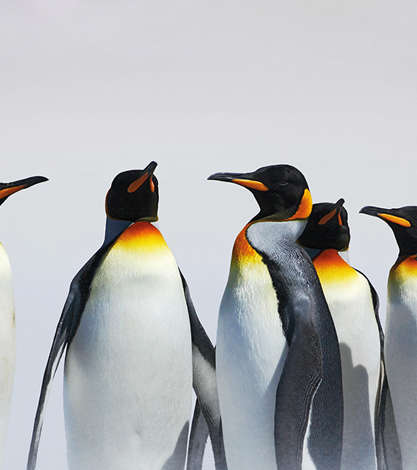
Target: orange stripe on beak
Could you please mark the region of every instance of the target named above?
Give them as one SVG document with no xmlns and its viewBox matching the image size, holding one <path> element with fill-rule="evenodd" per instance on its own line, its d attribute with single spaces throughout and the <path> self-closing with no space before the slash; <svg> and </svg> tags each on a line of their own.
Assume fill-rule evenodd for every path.
<svg viewBox="0 0 417 470">
<path fill-rule="evenodd" d="M 407 220 L 403 218 L 399 217 L 389 214 L 382 213 L 378 213 L 377 215 L 382 218 L 388 221 L 404 227 L 411 227 L 411 223 Z"/>
<path fill-rule="evenodd" d="M 239 179 L 232 179 L 232 182 L 248 188 L 260 191 L 269 191 L 269 188 L 261 182 L 253 180 Z"/>
<path fill-rule="evenodd" d="M 26 187 L 25 185 L 18 185 L 18 186 L 6 188 L 0 190 L 0 199 L 6 198 L 7 197 L 17 192 Z"/>
<path fill-rule="evenodd" d="M 148 178 L 150 173 L 146 172 L 141 176 L 130 184 L 127 190 L 130 193 L 132 193 L 138 190 L 144 183 Z"/>
<path fill-rule="evenodd" d="M 336 214 L 336 209 L 333 209 L 333 210 L 324 216 L 319 220 L 318 225 L 324 225 L 332 219 Z M 339 216 L 340 218 L 340 215 Z"/>
<path fill-rule="evenodd" d="M 150 188 L 151 192 L 155 192 L 155 185 L 151 176 L 150 181 Z"/>
<path fill-rule="evenodd" d="M 306 188 L 303 195 L 298 208 L 295 214 L 291 217 L 285 220 L 307 219 L 310 215 L 312 210 L 312 199 L 310 191 Z"/>
</svg>

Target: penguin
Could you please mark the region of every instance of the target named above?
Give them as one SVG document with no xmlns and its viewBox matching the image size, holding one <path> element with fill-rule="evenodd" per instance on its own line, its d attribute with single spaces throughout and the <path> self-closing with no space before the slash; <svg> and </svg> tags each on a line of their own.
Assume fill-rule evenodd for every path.
<svg viewBox="0 0 417 470">
<path fill-rule="evenodd" d="M 385 356 L 387 375 L 391 393 L 395 420 L 397 428 L 403 468 L 407 470 L 416 468 L 417 444 L 416 438 L 417 426 L 417 388 L 416 384 L 417 372 L 417 206 L 410 206 L 390 209 L 370 206 L 366 206 L 359 212 L 381 219 L 389 225 L 393 232 L 399 248 L 399 256 L 390 271 L 388 281 L 387 312 L 385 331 Z"/>
<path fill-rule="evenodd" d="M 344 206 L 344 199 L 340 199 L 335 203 L 324 203 L 314 204 L 312 212 L 305 229 L 298 241 L 310 256 L 316 269 L 336 328 L 341 354 L 344 404 L 344 418 L 342 464 L 342 470 L 368 470 L 401 469 L 401 461 L 398 445 L 394 453 L 389 454 L 393 442 L 391 436 L 396 436 L 396 426 L 392 418 L 392 405 L 385 371 L 384 350 L 384 336 L 379 317 L 379 303 L 378 294 L 367 277 L 346 261 L 350 242 L 350 231 L 348 223 L 348 214 Z"/>
<path fill-rule="evenodd" d="M 215 173 L 207 179 L 237 184 L 250 190 L 261 210 L 240 232 L 234 244 L 228 281 L 221 302 L 217 329 L 216 360 L 217 383 L 227 464 L 230 470 L 298 470 L 305 469 L 334 470 L 340 469 L 343 425 L 343 394 L 339 346 L 333 322 L 316 273 L 308 255 L 296 242 L 304 229 L 312 208 L 312 199 L 306 180 L 299 170 L 289 165 L 272 165 L 247 173 Z"/>
<path fill-rule="evenodd" d="M 14 300 L 11 267 L 7 253 L 2 244 L 0 242 L 0 355 L 1 359 L 0 368 L 0 466 L 3 460 L 4 448 L 8 425 L 9 413 L 15 369 L 16 348 L 15 339 L 16 334 Z M 32 177 L 8 183 L 0 183 L 0 206 L 4 203 L 8 197 L 22 190 L 48 180 L 44 177 Z"/>
<path fill-rule="evenodd" d="M 158 163 L 152 162 L 143 170 L 124 171 L 116 176 L 106 196 L 106 233 L 103 245 L 75 276 L 57 328 L 43 378 L 27 465 L 28 470 L 35 469 L 46 400 L 52 380 L 62 356 L 66 351 L 64 377 L 64 408 L 69 470 L 182 470 L 185 464 L 192 390 L 193 384 L 213 438 L 219 430 L 220 422 L 215 382 L 214 349 L 197 317 L 186 282 L 161 233 L 153 224 L 158 218 L 159 187 L 154 172 Z"/>
</svg>

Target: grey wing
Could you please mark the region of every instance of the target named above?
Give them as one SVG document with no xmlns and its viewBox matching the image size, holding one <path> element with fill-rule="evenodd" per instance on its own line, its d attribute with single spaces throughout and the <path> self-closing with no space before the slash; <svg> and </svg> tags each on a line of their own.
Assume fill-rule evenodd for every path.
<svg viewBox="0 0 417 470">
<path fill-rule="evenodd" d="M 51 386 L 53 378 L 59 365 L 61 358 L 68 343 L 72 329 L 73 317 L 79 306 L 79 296 L 76 288 L 71 288 L 60 319 L 56 331 L 45 370 L 42 383 L 40 396 L 36 413 L 29 453 L 27 466 L 27 470 L 35 470 L 39 444 L 43 423 L 45 406 Z"/>
<path fill-rule="evenodd" d="M 379 298 L 377 292 L 368 278 L 361 272 L 357 270 L 368 282 L 370 288 L 376 320 L 379 332 L 380 342 L 380 374 L 379 379 L 378 394 L 375 407 L 375 439 L 378 470 L 402 470 L 402 463 L 401 454 L 392 401 L 386 371 L 384 353 L 384 334 L 379 315 Z"/>
<path fill-rule="evenodd" d="M 224 448 L 219 401 L 217 394 L 216 372 L 215 365 L 215 349 L 205 331 L 196 313 L 190 294 L 189 289 L 184 277 L 180 271 L 186 301 L 189 315 L 192 339 L 193 385 L 202 412 L 207 423 L 215 461 L 216 470 L 226 470 L 227 468 Z"/>
<path fill-rule="evenodd" d="M 83 311 L 89 296 L 90 286 L 97 268 L 112 245 L 114 240 L 102 246 L 77 274 L 71 283 L 70 290 L 59 321 L 56 330 L 44 373 L 34 424 L 27 465 L 27 470 L 34 470 L 36 466 L 37 457 L 44 416 L 44 410 L 53 379 L 63 354 L 66 348 L 76 333 Z"/>
<path fill-rule="evenodd" d="M 288 347 L 287 356 L 277 389 L 275 415 L 275 443 L 277 468 L 287 470 L 301 470 L 304 439 L 309 419 L 313 399 L 322 379 L 322 355 L 319 337 L 312 321 L 308 314 L 310 303 L 307 298 L 299 298 L 294 307 L 293 317 L 295 318 L 291 336 L 287 337 Z"/>
<path fill-rule="evenodd" d="M 188 449 L 187 464 L 187 470 L 201 470 L 202 468 L 203 461 L 206 443 L 209 433 L 208 425 L 204 417 L 198 399 L 196 401 L 191 429 Z"/>
</svg>

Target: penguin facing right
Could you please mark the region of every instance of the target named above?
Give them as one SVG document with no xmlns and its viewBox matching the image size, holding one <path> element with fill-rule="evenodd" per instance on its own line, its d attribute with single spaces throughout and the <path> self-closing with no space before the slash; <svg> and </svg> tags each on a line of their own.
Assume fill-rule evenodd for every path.
<svg viewBox="0 0 417 470">
<path fill-rule="evenodd" d="M 384 337 L 378 314 L 378 295 L 367 277 L 346 262 L 350 239 L 347 210 L 343 207 L 344 200 L 340 199 L 335 203 L 322 203 L 314 204 L 312 212 L 305 229 L 299 240 L 310 256 L 318 274 L 337 332 L 341 352 L 344 406 L 344 419 L 342 465 L 342 470 L 383 470 L 387 468 L 401 470 L 401 461 L 398 446 L 395 452 L 389 453 L 392 448 L 392 437 L 396 435 L 395 423 L 389 410 L 392 406 L 385 372 L 384 353 L 383 349 Z"/>
<path fill-rule="evenodd" d="M 2 244 L 0 242 L 0 359 L 1 357 L 0 366 L 0 468 L 3 460 L 3 450 L 6 438 L 14 375 L 16 350 L 15 349 L 15 317 L 11 267 L 7 253 Z M 48 180 L 44 177 L 36 176 L 8 183 L 0 183 L 0 206 L 12 195 L 22 190 L 43 182 Z"/>
<path fill-rule="evenodd" d="M 365 206 L 360 212 L 380 219 L 387 223 L 394 233 L 399 249 L 399 256 L 389 272 L 388 287 L 385 351 L 385 356 L 388 380 L 390 386 L 404 470 L 417 469 L 417 206 L 410 206 L 391 209 L 369 206 Z"/>
<path fill-rule="evenodd" d="M 216 354 L 217 384 L 228 470 L 299 470 L 303 469 L 336 470 L 340 468 L 343 421 L 343 395 L 339 348 L 333 322 L 316 273 L 308 255 L 296 242 L 304 229 L 312 207 L 311 195 L 306 180 L 299 170 L 289 165 L 272 165 L 247 173 L 215 173 L 207 179 L 233 183 L 249 189 L 259 204 L 260 212 L 245 226 L 235 240 L 229 276 L 220 307 L 217 335 Z"/>
</svg>

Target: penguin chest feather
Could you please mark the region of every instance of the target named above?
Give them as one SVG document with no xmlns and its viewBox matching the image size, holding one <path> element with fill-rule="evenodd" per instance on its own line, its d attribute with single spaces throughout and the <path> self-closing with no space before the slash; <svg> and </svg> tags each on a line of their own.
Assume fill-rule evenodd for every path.
<svg viewBox="0 0 417 470">
<path fill-rule="evenodd" d="M 244 229 L 236 240 L 228 283 L 221 303 L 218 328 L 216 359 L 218 388 L 224 435 L 227 460 L 230 469 L 246 469 L 261 468 L 265 470 L 276 470 L 274 434 L 274 424 L 276 391 L 287 351 L 287 346 L 278 311 L 277 296 L 267 267 L 262 261 L 261 257 L 247 242 Z"/>
<path fill-rule="evenodd" d="M 13 381 L 15 365 L 15 329 L 14 306 L 11 271 L 9 260 L 6 252 L 0 243 L 0 461 L 2 456 L 2 451 L 6 435 Z"/>
<path fill-rule="evenodd" d="M 417 423 L 417 388 L 416 384 L 417 370 L 417 262 L 415 254 L 392 268 L 389 279 L 385 348 L 385 355 L 388 379 L 392 398 L 404 469 L 412 468 L 416 465 L 417 445 L 416 437 Z"/>
<path fill-rule="evenodd" d="M 342 469 L 350 470 L 352 468 L 368 470 L 376 469 L 375 432 L 375 407 L 378 391 L 380 367 L 380 344 L 378 327 L 375 316 L 369 284 L 365 277 L 354 269 L 341 258 L 337 251 L 328 249 L 322 252 L 314 261 L 335 326 L 339 341 L 341 358 L 344 402 L 344 430 L 342 460 Z"/>
<path fill-rule="evenodd" d="M 138 470 L 180 469 L 184 464 L 192 390 L 191 340 L 188 314 L 179 272 L 174 258 L 159 231 L 149 223 L 139 222 L 130 227 L 120 236 L 104 259 L 92 282 L 90 296 L 83 313 L 79 327 L 67 353 L 65 375 L 65 406 L 69 461 L 71 470 L 103 469 Z"/>
</svg>

